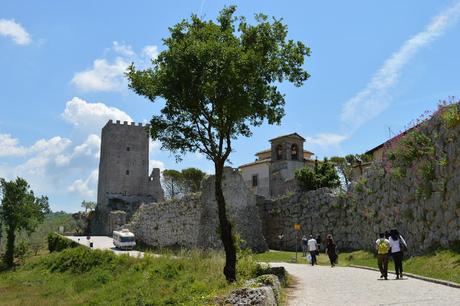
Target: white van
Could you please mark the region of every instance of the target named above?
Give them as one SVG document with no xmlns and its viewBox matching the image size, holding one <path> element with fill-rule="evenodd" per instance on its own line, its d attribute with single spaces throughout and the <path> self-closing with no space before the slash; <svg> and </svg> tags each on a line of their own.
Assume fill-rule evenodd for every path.
<svg viewBox="0 0 460 306">
<path fill-rule="evenodd" d="M 135 239 L 135 235 L 132 233 L 127 229 L 123 229 L 120 231 L 113 231 L 113 243 L 117 248 L 124 249 L 134 249 L 134 248 L 136 244 Z"/>
</svg>

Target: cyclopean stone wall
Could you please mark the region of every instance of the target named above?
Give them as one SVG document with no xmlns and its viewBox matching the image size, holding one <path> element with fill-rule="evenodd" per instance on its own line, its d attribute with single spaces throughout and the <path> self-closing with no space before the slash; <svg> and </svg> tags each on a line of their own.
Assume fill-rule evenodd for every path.
<svg viewBox="0 0 460 306">
<path fill-rule="evenodd" d="M 242 247 L 248 246 L 255 252 L 262 252 L 268 250 L 267 245 L 262 232 L 262 224 L 259 217 L 256 202 L 256 196 L 246 185 L 242 177 L 237 170 L 228 167 L 224 169 L 223 191 L 227 206 L 227 211 L 230 222 L 234 225 L 234 230 L 240 237 L 244 241 Z M 223 248 L 218 229 L 219 225 L 217 203 L 215 199 L 214 176 L 210 176 L 202 183 L 202 193 L 201 200 L 203 207 L 200 224 L 200 229 L 198 245 L 204 248 Z"/>
<path fill-rule="evenodd" d="M 164 201 L 158 203 L 142 204 L 127 227 L 136 234 L 137 239 L 152 247 L 179 247 L 192 248 L 197 247 L 206 249 L 211 248 L 217 249 L 222 247 L 218 230 L 217 206 L 214 195 L 214 177 L 210 176 L 203 183 L 203 189 L 202 193 L 187 195 L 180 199 Z M 228 215 L 235 227 L 236 232 L 249 248 L 256 252 L 267 251 L 267 245 L 263 236 L 262 227 L 257 210 L 255 197 L 246 186 L 241 176 L 237 171 L 227 167 L 224 172 L 223 188 L 224 196 L 226 200 Z"/>
<path fill-rule="evenodd" d="M 284 233 L 283 246 L 292 250 L 296 247 L 296 234 L 293 227 L 296 222 L 301 224 L 303 234 L 321 235 L 323 242 L 328 232 L 333 235 L 340 249 L 371 249 L 378 233 L 396 227 L 407 240 L 410 253 L 416 254 L 435 247 L 446 247 L 460 241 L 460 125 L 447 127 L 440 116 L 434 116 L 425 124 L 421 126 L 419 131 L 429 137 L 434 148 L 431 158 L 434 164 L 433 177 L 425 187 L 431 190 L 425 198 L 420 196 L 417 187 L 420 183 L 420 164 L 427 161 L 422 159 L 416 160 L 404 176 L 397 177 L 386 172 L 381 164 L 375 164 L 365 172 L 362 178 L 351 184 L 349 192 L 335 192 L 325 188 L 309 192 L 299 192 L 274 200 L 259 200 L 258 206 L 263 225 L 264 235 L 270 248 L 279 248 L 278 234 Z"/>
<path fill-rule="evenodd" d="M 198 239 L 199 224 L 202 207 L 200 200 L 200 194 L 189 194 L 180 199 L 169 200 L 156 203 L 143 204 L 135 214 L 131 222 L 127 226 L 135 235 L 137 239 L 150 246 L 157 247 L 180 247 L 191 248 L 196 247 Z"/>
</svg>

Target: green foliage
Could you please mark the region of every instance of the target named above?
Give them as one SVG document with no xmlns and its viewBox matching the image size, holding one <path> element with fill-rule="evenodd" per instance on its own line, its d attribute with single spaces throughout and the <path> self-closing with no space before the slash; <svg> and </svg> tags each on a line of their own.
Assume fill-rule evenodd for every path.
<svg viewBox="0 0 460 306">
<path fill-rule="evenodd" d="M 279 124 L 284 114 L 285 97 L 278 89 L 277 84 L 286 80 L 299 87 L 310 77 L 303 67 L 305 57 L 310 55 L 310 50 L 302 43 L 287 39 L 287 26 L 277 19 L 270 21 L 267 16 L 260 14 L 255 15 L 255 25 L 250 25 L 245 18 L 233 16 L 237 7 L 231 6 L 221 11 L 216 21 L 206 21 L 193 14 L 189 20 L 184 20 L 169 28 L 170 37 L 163 39 L 165 49 L 152 61 L 153 67 L 145 70 L 137 70 L 133 64 L 129 68 L 127 74 L 130 89 L 154 102 L 158 98 L 163 98 L 166 102 L 159 115 L 152 115 L 150 133 L 152 139 L 160 141 L 163 149 L 173 152 L 178 160 L 187 152 L 199 152 L 212 161 L 215 167 L 215 192 L 218 208 L 222 242 L 227 253 L 227 262 L 223 271 L 229 281 L 235 281 L 235 269 L 236 253 L 232 236 L 232 227 L 226 215 L 226 205 L 222 190 L 223 169 L 232 151 L 232 141 L 239 136 L 252 136 L 251 126 L 260 126 L 266 119 L 269 124 Z"/>
<path fill-rule="evenodd" d="M 197 168 L 190 167 L 192 168 L 187 168 L 182 170 L 181 173 L 183 181 L 184 188 L 183 188 L 185 193 L 192 193 L 199 192 L 201 189 L 201 184 L 202 180 L 206 177 L 206 173 Z"/>
<path fill-rule="evenodd" d="M 314 190 L 325 187 L 334 188 L 340 186 L 340 181 L 336 171 L 333 165 L 325 157 L 324 161 L 319 164 L 318 161 L 315 161 L 315 166 L 313 170 L 307 167 L 296 170 L 295 176 L 301 187 L 304 191 Z"/>
<path fill-rule="evenodd" d="M 174 198 L 190 193 L 200 192 L 201 188 L 201 181 L 206 177 L 206 173 L 197 168 L 190 167 L 192 168 L 187 168 L 180 171 L 167 169 L 163 171 L 163 186 L 165 190 L 167 198 Z"/>
<path fill-rule="evenodd" d="M 85 208 L 85 213 L 88 213 L 88 210 L 91 211 L 95 210 L 96 206 L 96 202 L 92 201 L 88 201 L 84 200 L 83 202 L 82 200 L 81 207 L 84 208 Z"/>
<path fill-rule="evenodd" d="M 10 182 L 0 178 L 0 190 L 2 195 L 2 199 L 0 211 L 0 218 L 3 222 L 7 233 L 7 242 L 5 255 L 4 257 L 6 265 L 10 267 L 13 266 L 16 235 L 19 231 L 24 230 L 29 233 L 33 232 L 38 225 L 44 220 L 45 216 L 49 211 L 48 198 L 43 196 L 39 197 L 35 196 L 28 183 L 22 177 Z"/>
<path fill-rule="evenodd" d="M 415 169 L 417 181 L 416 193 L 416 197 L 425 199 L 430 197 L 432 192 L 431 181 L 435 178 L 434 165 L 436 161 L 435 158 L 436 151 L 432 139 L 417 129 L 414 129 L 405 134 L 402 134 L 392 141 L 392 143 L 385 153 L 386 163 L 385 168 L 391 175 L 397 179 L 403 178 L 406 176 L 408 169 L 412 168 Z"/>
<path fill-rule="evenodd" d="M 367 179 L 363 177 L 360 177 L 357 182 L 355 188 L 356 191 L 359 192 L 363 192 L 367 189 L 366 187 L 367 183 Z"/>
<path fill-rule="evenodd" d="M 250 125 L 260 126 L 266 118 L 270 124 L 279 123 L 284 114 L 284 96 L 277 88 L 276 83 L 286 80 L 299 87 L 310 76 L 303 69 L 304 58 L 310 54 L 310 50 L 302 43 L 287 39 L 287 26 L 277 19 L 270 22 L 267 16 L 260 14 L 256 15 L 256 25 L 250 25 L 244 17 L 235 17 L 236 6 L 232 6 L 221 10 L 216 22 L 201 20 L 198 16 L 192 15 L 191 20 L 184 20 L 170 28 L 170 37 L 163 40 L 166 47 L 153 62 L 153 68 L 139 71 L 132 65 L 128 72 L 129 86 L 137 93 L 153 101 L 158 97 L 165 98 L 166 104 L 159 116 L 153 116 L 150 131 L 152 138 L 160 140 L 163 148 L 173 152 L 199 152 L 213 160 L 231 151 L 230 141 L 240 135 L 251 136 Z"/>
<path fill-rule="evenodd" d="M 181 194 L 181 183 L 182 177 L 180 172 L 176 170 L 169 170 L 167 169 L 163 171 L 163 184 L 165 192 L 166 197 L 172 199 L 176 198 L 177 196 Z"/>
<path fill-rule="evenodd" d="M 452 129 L 453 128 L 460 124 L 460 103 L 456 103 L 454 104 L 448 105 L 442 108 L 440 117 L 442 121 L 446 128 Z"/>
<path fill-rule="evenodd" d="M 48 242 L 48 248 L 50 252 L 59 252 L 65 249 L 69 248 L 73 248 L 79 246 L 79 244 L 70 239 L 67 238 L 56 233 L 49 233 L 47 238 Z"/>
<path fill-rule="evenodd" d="M 111 251 L 105 250 L 92 250 L 83 246 L 76 246 L 78 247 L 65 249 L 58 253 L 52 254 L 44 259 L 41 263 L 52 272 L 59 272 L 82 273 L 90 271 L 97 268 L 103 268 L 109 270 L 115 270 L 121 266 L 127 260 L 127 256 L 119 256 Z"/>
<path fill-rule="evenodd" d="M 216 305 L 216 297 L 224 296 L 250 278 L 255 277 L 256 263 L 252 255 L 248 254 L 239 259 L 237 268 L 239 283 L 229 284 L 222 275 L 222 267 L 226 257 L 221 253 L 213 252 L 187 251 L 181 252 L 174 257 L 170 254 L 164 254 L 160 257 L 147 256 L 141 259 L 116 255 L 110 252 L 98 251 L 79 247 L 31 259 L 13 272 L 3 272 L 0 278 L 2 302 L 7 305 L 119 305 L 121 300 L 125 305 Z"/>
</svg>

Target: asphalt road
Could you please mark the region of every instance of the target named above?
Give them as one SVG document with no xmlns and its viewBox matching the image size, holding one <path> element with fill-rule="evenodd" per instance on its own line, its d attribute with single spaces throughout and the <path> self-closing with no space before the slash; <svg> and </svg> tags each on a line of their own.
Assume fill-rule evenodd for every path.
<svg viewBox="0 0 460 306">
<path fill-rule="evenodd" d="M 141 258 L 144 257 L 144 253 L 139 251 L 132 250 L 132 251 L 123 250 L 119 249 L 114 246 L 112 237 L 104 236 L 91 236 L 91 238 L 89 241 L 93 242 L 93 248 L 96 249 L 106 250 L 110 250 L 117 254 L 128 254 L 129 256 Z M 65 236 L 72 240 L 81 244 L 89 247 L 89 243 L 86 236 Z"/>
<path fill-rule="evenodd" d="M 416 279 L 404 276 L 403 280 L 396 280 L 392 274 L 388 280 L 379 280 L 380 272 L 348 267 L 313 266 L 304 264 L 271 263 L 272 266 L 284 266 L 288 273 L 294 277 L 294 286 L 287 291 L 288 299 L 287 305 L 317 305 L 433 305 L 460 305 L 460 289 Z"/>
</svg>

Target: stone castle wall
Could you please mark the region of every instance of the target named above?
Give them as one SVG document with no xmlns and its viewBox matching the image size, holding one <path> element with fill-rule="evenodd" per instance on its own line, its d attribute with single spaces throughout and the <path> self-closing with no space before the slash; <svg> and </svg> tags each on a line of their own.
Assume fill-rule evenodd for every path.
<svg viewBox="0 0 460 306">
<path fill-rule="evenodd" d="M 411 253 L 419 253 L 431 248 L 440 246 L 445 247 L 460 241 L 460 125 L 448 128 L 438 115 L 420 128 L 421 132 L 429 137 L 434 146 L 432 158 L 434 165 L 433 177 L 425 186 L 430 192 L 425 198 L 420 196 L 417 188 L 420 184 L 420 165 L 427 160 L 421 159 L 416 161 L 402 178 L 385 171 L 382 164 L 375 164 L 365 172 L 358 182 L 352 183 L 348 192 L 332 191 L 326 188 L 308 192 L 298 192 L 273 200 L 262 200 L 258 202 L 259 212 L 263 223 L 264 235 L 270 248 L 278 248 L 279 244 L 278 234 L 284 233 L 284 246 L 288 249 L 295 250 L 296 236 L 293 225 L 300 222 L 303 234 L 321 235 L 323 241 L 328 233 L 332 233 L 340 249 L 371 249 L 379 232 L 397 228 L 406 239 Z"/>
<path fill-rule="evenodd" d="M 127 226 L 136 236 L 139 240 L 153 247 L 179 247 L 192 248 L 197 247 L 207 249 L 217 249 L 222 247 L 218 230 L 217 206 L 214 195 L 214 177 L 210 176 L 203 183 L 203 189 L 202 193 L 187 195 L 180 199 L 169 200 L 156 203 L 142 205 Z M 224 196 L 226 200 L 228 216 L 234 225 L 237 233 L 253 251 L 258 252 L 267 250 L 267 245 L 263 236 L 261 222 L 257 211 L 255 195 L 250 192 L 239 173 L 227 167 L 224 172 L 223 188 Z"/>
</svg>

